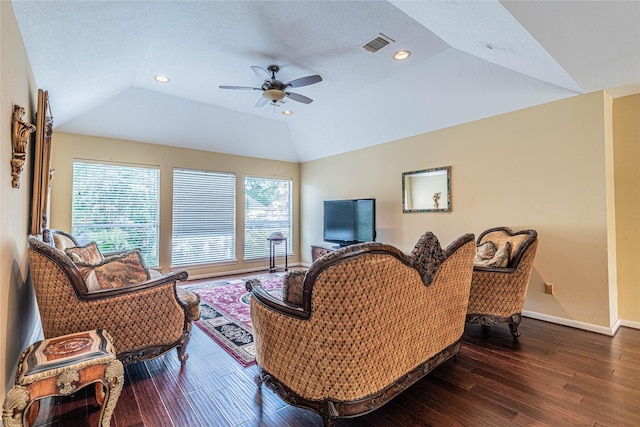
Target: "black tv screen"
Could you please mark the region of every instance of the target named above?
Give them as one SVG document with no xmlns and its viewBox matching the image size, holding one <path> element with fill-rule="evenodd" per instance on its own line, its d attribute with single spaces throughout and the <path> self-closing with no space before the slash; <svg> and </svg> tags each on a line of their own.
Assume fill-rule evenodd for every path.
<svg viewBox="0 0 640 427">
<path fill-rule="evenodd" d="M 340 246 L 345 246 L 357 243 L 375 241 L 376 234 L 375 225 L 375 199 L 372 198 L 368 199 L 332 200 L 324 201 L 324 217 L 323 237 L 324 241 L 334 243 Z"/>
</svg>

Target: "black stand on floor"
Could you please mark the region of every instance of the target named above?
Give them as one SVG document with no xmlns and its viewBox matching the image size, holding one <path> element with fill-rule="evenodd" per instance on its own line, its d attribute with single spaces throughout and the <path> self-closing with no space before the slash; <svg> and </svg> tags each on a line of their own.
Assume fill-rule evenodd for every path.
<svg viewBox="0 0 640 427">
<path fill-rule="evenodd" d="M 284 242 L 284 250 L 285 266 L 284 271 L 288 271 L 287 243 L 287 237 L 273 237 L 271 238 L 266 238 L 269 242 L 270 253 L 269 258 L 270 262 L 269 269 L 269 273 L 277 271 L 275 264 L 276 254 L 276 246 Z"/>
</svg>

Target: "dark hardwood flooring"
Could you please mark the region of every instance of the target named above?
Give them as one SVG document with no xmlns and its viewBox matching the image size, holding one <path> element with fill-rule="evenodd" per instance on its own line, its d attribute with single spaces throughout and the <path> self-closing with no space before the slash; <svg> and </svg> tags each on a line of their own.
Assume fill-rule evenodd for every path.
<svg viewBox="0 0 640 427">
<path fill-rule="evenodd" d="M 640 330 L 622 327 L 614 338 L 528 318 L 524 318 L 520 327 L 522 334 L 519 341 L 513 343 L 507 325 L 488 327 L 468 325 L 464 333 L 462 349 L 458 357 L 447 362 L 378 410 L 357 418 L 339 420 L 337 426 L 385 427 L 392 426 L 640 426 Z M 287 405 L 265 387 L 259 393 L 254 380 L 256 366 L 243 368 L 194 324 L 187 365 L 181 368 L 175 350 L 151 361 L 126 367 L 124 387 L 110 425 L 119 427 L 204 426 L 292 426 L 322 426 L 321 418 L 313 412 Z M 100 412 L 90 386 L 70 397 L 43 399 L 37 422 L 37 426 L 95 426 Z"/>
</svg>

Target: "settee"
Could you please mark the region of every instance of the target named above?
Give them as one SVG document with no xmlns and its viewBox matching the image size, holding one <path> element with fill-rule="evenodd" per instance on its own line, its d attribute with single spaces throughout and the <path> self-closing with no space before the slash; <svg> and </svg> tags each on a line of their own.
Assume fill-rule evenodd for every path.
<svg viewBox="0 0 640 427">
<path fill-rule="evenodd" d="M 46 230 L 42 235 L 30 236 L 28 254 L 32 279 L 45 339 L 95 329 L 105 329 L 112 336 L 118 359 L 126 365 L 142 360 L 150 360 L 176 347 L 180 362 L 184 364 L 188 356 L 186 350 L 189 340 L 193 321 L 199 318 L 199 298 L 195 293 L 175 287 L 178 281 L 187 280 L 187 271 L 172 272 L 164 275 L 145 266 L 138 250 L 126 251 L 103 256 L 93 242 L 82 246 L 70 235 L 63 232 Z M 98 257 L 89 261 L 87 257 Z"/>
<path fill-rule="evenodd" d="M 259 372 L 256 380 L 273 390 L 287 403 L 313 410 L 321 415 L 325 426 L 333 426 L 338 418 L 356 416 L 373 411 L 447 360 L 458 353 L 464 328 L 475 249 L 474 236 L 466 233 L 443 250 L 434 234 L 427 232 L 419 240 L 409 255 L 390 245 L 373 242 L 353 245 L 329 253 L 316 260 L 306 272 L 290 272 L 285 278 L 282 299 L 270 296 L 256 279 L 247 282 L 247 289 L 251 291 L 251 315 Z"/>
</svg>

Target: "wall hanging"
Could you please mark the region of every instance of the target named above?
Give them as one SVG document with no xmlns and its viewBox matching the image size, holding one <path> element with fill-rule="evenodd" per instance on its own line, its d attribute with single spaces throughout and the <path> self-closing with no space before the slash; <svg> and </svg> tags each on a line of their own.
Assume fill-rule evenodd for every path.
<svg viewBox="0 0 640 427">
<path fill-rule="evenodd" d="M 26 156 L 27 147 L 31 133 L 36 130 L 36 126 L 29 123 L 24 120 L 25 109 L 18 105 L 14 105 L 12 124 L 12 138 L 13 152 L 11 161 L 12 187 L 15 188 L 20 188 L 20 174 L 22 173 Z"/>
</svg>

